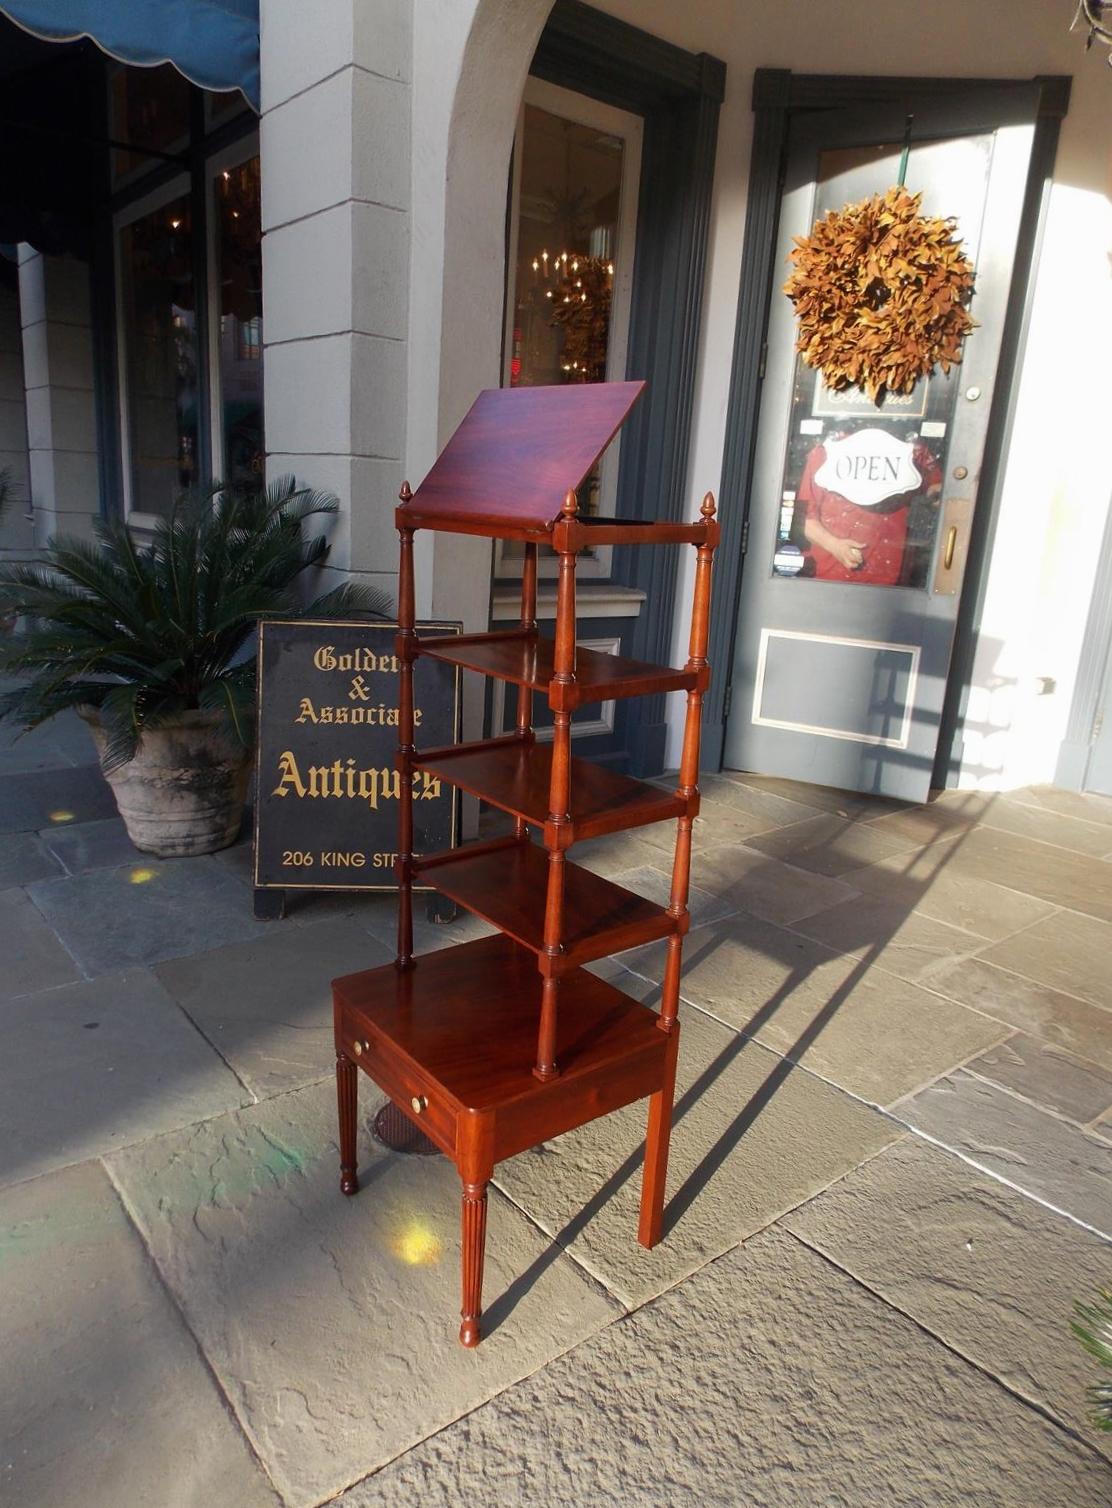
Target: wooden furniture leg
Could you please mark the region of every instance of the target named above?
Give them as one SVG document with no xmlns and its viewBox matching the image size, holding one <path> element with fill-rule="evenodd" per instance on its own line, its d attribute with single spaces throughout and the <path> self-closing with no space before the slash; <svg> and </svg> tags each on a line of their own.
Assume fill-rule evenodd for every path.
<svg viewBox="0 0 1112 1508">
<path fill-rule="evenodd" d="M 341 1192 L 349 1197 L 359 1191 L 356 1143 L 358 1092 L 358 1070 L 356 1064 L 340 1052 L 336 1064 L 338 1114 L 339 1125 Z"/>
<path fill-rule="evenodd" d="M 465 1347 L 472 1348 L 478 1346 L 481 1336 L 480 1324 L 487 1209 L 487 1179 L 476 1182 L 464 1182 L 461 1207 L 462 1293 L 460 1340 Z"/>
<path fill-rule="evenodd" d="M 662 1088 L 650 1097 L 638 1232 L 638 1242 L 650 1250 L 660 1241 L 663 1233 L 663 1213 L 665 1198 L 679 1038 L 679 1025 L 677 1021 L 670 1034 Z"/>
</svg>

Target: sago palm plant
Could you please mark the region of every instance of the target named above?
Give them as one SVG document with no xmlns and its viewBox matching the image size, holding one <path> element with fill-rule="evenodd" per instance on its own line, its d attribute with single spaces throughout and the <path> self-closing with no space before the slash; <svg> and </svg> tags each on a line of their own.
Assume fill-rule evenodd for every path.
<svg viewBox="0 0 1112 1508">
<path fill-rule="evenodd" d="M 221 711 L 235 737 L 245 745 L 251 741 L 256 658 L 245 649 L 259 619 L 292 616 L 327 617 L 359 612 L 381 613 L 389 606 L 381 595 L 350 585 L 340 586 L 303 608 L 296 592 L 298 577 L 325 558 L 329 547 L 323 536 L 305 537 L 305 520 L 338 510 L 335 496 L 299 487 L 290 476 L 261 489 L 215 487 L 181 498 L 148 545 L 138 546 L 122 521 L 97 523 L 97 544 L 58 537 L 43 551 L 39 563 L 0 566 L 0 604 L 29 619 L 32 627 L 0 649 L 0 667 L 29 679 L 0 697 L 0 714 L 33 728 L 68 707 L 96 707 L 106 738 L 102 763 L 107 774 L 133 758 L 143 731 L 169 724 L 180 714 L 201 709 Z"/>
<path fill-rule="evenodd" d="M 1074 1308 L 1077 1318 L 1071 1324 L 1071 1329 L 1084 1347 L 1105 1368 L 1112 1373 L 1112 1289 L 1101 1289 L 1095 1303 L 1087 1305 L 1075 1301 Z M 1100 1430 L 1112 1432 L 1112 1377 L 1092 1384 L 1089 1393 L 1093 1422 Z"/>
</svg>

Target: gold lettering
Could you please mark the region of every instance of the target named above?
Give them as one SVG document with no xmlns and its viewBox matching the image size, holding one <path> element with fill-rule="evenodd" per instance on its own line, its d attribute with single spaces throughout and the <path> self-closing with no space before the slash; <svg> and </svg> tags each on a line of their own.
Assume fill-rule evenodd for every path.
<svg viewBox="0 0 1112 1508">
<path fill-rule="evenodd" d="M 295 718 L 295 722 L 302 723 L 309 721 L 316 723 L 318 719 L 311 699 L 307 697 L 302 697 L 300 704 L 299 715 Z"/>
<path fill-rule="evenodd" d="M 285 751 L 279 756 L 278 765 L 281 778 L 279 784 L 271 794 L 285 797 L 288 793 L 287 787 L 292 787 L 298 797 L 304 797 L 307 792 L 301 778 L 293 752 Z"/>
<path fill-rule="evenodd" d="M 349 710 L 353 712 L 361 709 L 349 709 L 342 705 L 335 707 L 335 717 L 334 719 L 337 724 L 345 724 L 349 722 Z"/>
<path fill-rule="evenodd" d="M 328 671 L 338 668 L 333 645 L 320 646 L 315 653 L 313 659 L 314 667 L 322 671 Z"/>
</svg>

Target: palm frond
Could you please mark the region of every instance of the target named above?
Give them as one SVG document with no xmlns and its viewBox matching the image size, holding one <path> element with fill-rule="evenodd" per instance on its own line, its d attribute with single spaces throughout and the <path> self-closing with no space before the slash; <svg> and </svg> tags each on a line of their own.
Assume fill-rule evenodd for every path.
<svg viewBox="0 0 1112 1508">
<path fill-rule="evenodd" d="M 0 643 L 0 668 L 31 677 L 24 685 L 0 699 L 0 715 L 33 726 L 67 707 L 88 703 L 99 708 L 106 735 L 108 768 L 132 757 L 143 729 L 189 709 L 219 707 L 237 739 L 250 740 L 254 663 L 242 653 L 260 618 L 301 614 L 296 586 L 305 571 L 325 560 L 329 546 L 323 533 L 306 531 L 308 520 L 337 512 L 336 496 L 298 485 L 291 475 L 261 487 L 211 485 L 182 495 L 146 545 L 138 546 L 123 522 L 99 522 L 94 543 L 62 537 L 52 540 L 37 564 L 0 565 L 0 604 L 32 622 L 29 633 Z M 327 594 L 308 609 L 317 615 L 386 610 L 382 594 L 350 586 Z"/>
<path fill-rule="evenodd" d="M 1091 1304 L 1073 1303 L 1077 1318 L 1071 1322 L 1071 1329 L 1086 1350 L 1106 1369 L 1112 1372 L 1112 1288 L 1100 1289 L 1096 1302 Z M 1088 1391 L 1092 1421 L 1102 1431 L 1112 1432 L 1112 1378 L 1092 1384 Z"/>
</svg>

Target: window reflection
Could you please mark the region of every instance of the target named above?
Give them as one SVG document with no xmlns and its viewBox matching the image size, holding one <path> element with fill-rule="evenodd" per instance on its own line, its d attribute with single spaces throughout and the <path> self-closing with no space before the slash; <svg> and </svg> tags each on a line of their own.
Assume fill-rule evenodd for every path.
<svg viewBox="0 0 1112 1508">
<path fill-rule="evenodd" d="M 219 294 L 219 368 L 223 447 L 221 478 L 229 483 L 257 479 L 264 470 L 260 160 L 256 155 L 245 163 L 220 171 L 215 180 L 216 245 Z"/>
<path fill-rule="evenodd" d="M 527 104 L 520 138 L 521 170 L 509 382 L 513 387 L 606 381 L 610 343 L 614 264 L 625 144 L 620 138 Z M 597 466 L 580 489 L 580 510 L 599 513 L 600 477 Z"/>
<path fill-rule="evenodd" d="M 110 83 L 110 103 L 113 137 L 155 152 L 167 153 L 186 150 L 190 122 L 190 87 L 187 80 L 170 63 L 155 67 L 119 67 L 112 73 Z M 158 166 L 158 159 L 138 150 L 114 149 L 112 154 L 113 176 L 119 179 L 138 169 Z"/>
<path fill-rule="evenodd" d="M 196 478 L 198 419 L 197 356 L 190 206 L 188 197 L 183 195 L 121 228 L 119 235 L 122 353 L 125 372 L 131 510 L 166 516 L 179 489 L 191 486 Z"/>
</svg>

